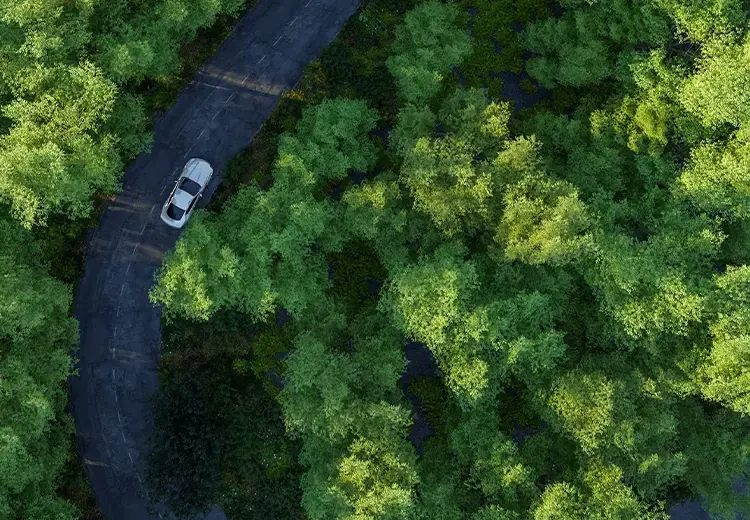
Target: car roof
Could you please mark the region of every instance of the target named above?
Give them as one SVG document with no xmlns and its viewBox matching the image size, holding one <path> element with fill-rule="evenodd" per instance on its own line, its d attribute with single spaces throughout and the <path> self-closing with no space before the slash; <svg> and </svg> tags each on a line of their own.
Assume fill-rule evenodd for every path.
<svg viewBox="0 0 750 520">
<path fill-rule="evenodd" d="M 198 183 L 202 186 L 205 185 L 208 178 L 212 174 L 213 170 L 209 163 L 203 159 L 195 158 L 191 158 L 186 164 L 183 170 L 182 176 L 190 179 Z"/>
<path fill-rule="evenodd" d="M 188 208 L 194 197 L 188 193 L 178 188 L 175 192 L 172 200 L 172 204 L 181 209 L 185 210 Z"/>
</svg>

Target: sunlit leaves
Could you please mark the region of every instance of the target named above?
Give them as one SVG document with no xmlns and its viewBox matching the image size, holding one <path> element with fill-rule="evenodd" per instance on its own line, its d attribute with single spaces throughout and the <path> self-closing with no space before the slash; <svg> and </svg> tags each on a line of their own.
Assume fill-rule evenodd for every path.
<svg viewBox="0 0 750 520">
<path fill-rule="evenodd" d="M 693 152 L 689 166 L 681 174 L 678 185 L 681 191 L 702 210 L 714 215 L 719 215 L 731 220 L 747 218 L 750 214 L 750 143 L 747 139 L 736 139 L 724 145 L 708 144 L 697 147 Z"/>
<path fill-rule="evenodd" d="M 561 482 L 548 486 L 545 490 L 534 510 L 534 520 L 576 520 L 585 517 L 585 508 L 580 491 L 573 486 L 565 482 Z"/>
<path fill-rule="evenodd" d="M 450 237 L 461 232 L 470 234 L 486 226 L 486 222 L 492 220 L 491 203 L 494 195 L 495 181 L 492 170 L 483 167 L 481 157 L 487 156 L 491 157 L 501 149 L 508 135 L 507 124 L 509 117 L 508 105 L 488 102 L 484 93 L 478 89 L 458 90 L 447 99 L 440 111 L 440 120 L 447 134 L 433 139 L 429 137 L 434 131 L 427 126 L 432 118 L 431 113 L 412 108 L 401 111 L 399 123 L 394 130 L 394 145 L 404 157 L 399 179 L 408 187 L 416 208 L 428 215 L 437 228 Z"/>
<path fill-rule="evenodd" d="M 462 260 L 460 248 L 447 246 L 437 251 L 433 259 L 415 265 L 394 274 L 390 289 L 393 296 L 395 317 L 401 328 L 409 333 L 416 340 L 432 345 L 441 345 L 447 341 L 446 329 L 460 319 L 462 308 L 469 300 L 477 285 L 477 277 L 475 267 L 472 263 Z"/>
<path fill-rule="evenodd" d="M 750 373 L 747 369 L 750 358 L 750 267 L 729 267 L 726 273 L 717 278 L 713 302 L 715 317 L 710 327 L 714 340 L 704 368 L 706 381 L 703 391 L 706 397 L 724 403 L 730 408 L 744 415 L 750 415 Z"/>
<path fill-rule="evenodd" d="M 686 110 L 698 117 L 702 124 L 707 127 L 714 127 L 724 124 L 739 126 L 750 122 L 750 92 L 746 87 L 750 79 L 750 39 L 740 44 L 731 39 L 719 39 L 706 45 L 697 72 L 688 78 L 678 98 Z"/>
<path fill-rule="evenodd" d="M 591 220 L 575 189 L 566 183 L 550 181 L 542 177 L 528 177 L 509 188 L 504 197 L 505 208 L 495 240 L 504 246 L 506 255 L 511 259 L 518 259 L 530 264 L 549 263 L 553 265 L 560 265 L 579 259 L 588 240 L 585 233 L 591 224 Z"/>
<path fill-rule="evenodd" d="M 92 65 L 65 70 L 48 81 L 60 82 L 34 101 L 18 100 L 5 107 L 5 115 L 14 123 L 9 132 L 0 139 L 0 195 L 11 203 L 14 215 L 28 227 L 38 223 L 44 223 L 49 214 L 62 212 L 74 217 L 86 216 L 91 209 L 93 194 L 98 191 L 108 193 L 114 190 L 116 178 L 122 166 L 113 135 L 95 135 L 95 130 L 109 118 L 117 90 Z"/>
<path fill-rule="evenodd" d="M 737 32 L 746 23 L 747 13 L 741 1 L 735 0 L 658 0 L 654 3 L 666 10 L 674 20 L 679 31 L 692 41 L 705 41 L 715 35 L 730 35 Z"/>
<path fill-rule="evenodd" d="M 488 203 L 492 196 L 492 180 L 488 173 L 475 171 L 473 162 L 475 149 L 458 138 L 448 138 L 431 142 L 426 139 L 419 140 L 406 156 L 400 178 L 409 188 L 417 208 L 428 214 L 438 228 L 442 229 L 449 237 L 465 228 L 475 229 L 489 217 Z"/>
</svg>

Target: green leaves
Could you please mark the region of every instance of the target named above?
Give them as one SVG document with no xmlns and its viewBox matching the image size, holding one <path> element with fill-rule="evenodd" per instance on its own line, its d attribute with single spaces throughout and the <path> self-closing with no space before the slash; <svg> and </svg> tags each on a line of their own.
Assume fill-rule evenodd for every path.
<svg viewBox="0 0 750 520">
<path fill-rule="evenodd" d="M 414 497 L 409 485 L 416 483 L 417 477 L 413 467 L 413 459 L 407 447 L 400 452 L 394 452 L 390 446 L 370 440 L 359 439 L 349 446 L 349 453 L 341 462 L 339 468 L 342 489 L 349 495 L 358 497 L 354 503 L 354 513 L 350 518 L 367 518 L 400 519 L 412 509 Z"/>
<path fill-rule="evenodd" d="M 3 69 L 0 73 L 0 102 L 5 118 L 0 143 L 0 200 L 11 205 L 13 215 L 27 228 L 45 224 L 51 215 L 64 215 L 73 219 L 84 217 L 91 213 L 93 196 L 114 194 L 125 161 L 133 158 L 147 144 L 150 115 L 144 114 L 140 97 L 134 94 L 141 82 L 165 77 L 180 71 L 179 47 L 201 27 L 211 24 L 219 13 L 236 13 L 243 4 L 240 0 L 204 0 L 187 3 L 180 0 L 161 0 L 144 5 L 121 0 L 102 2 L 45 0 L 41 2 L 19 2 L 3 0 L 0 4 L 0 53 L 3 57 Z"/>
<path fill-rule="evenodd" d="M 180 315 L 196 320 L 207 320 L 220 306 L 223 299 L 228 297 L 227 291 L 215 281 L 225 281 L 225 284 L 237 277 L 238 258 L 230 249 L 221 247 L 213 233 L 211 218 L 208 214 L 197 212 L 191 219 L 189 230 L 177 244 L 174 251 L 170 252 L 165 260 L 165 266 L 158 276 L 159 283 L 152 289 L 150 296 L 153 302 L 169 302 L 168 313 Z"/>
<path fill-rule="evenodd" d="M 655 3 L 666 10 L 674 20 L 680 32 L 684 34 L 689 41 L 704 41 L 709 39 L 714 35 L 730 35 L 737 32 L 738 28 L 743 27 L 747 19 L 747 14 L 741 2 L 734 0 L 659 0 Z"/>
<path fill-rule="evenodd" d="M 509 188 L 504 197 L 505 208 L 495 240 L 504 246 L 506 256 L 512 260 L 521 260 L 530 264 L 548 263 L 552 265 L 560 265 L 580 259 L 586 245 L 591 239 L 584 234 L 591 225 L 591 220 L 575 189 L 567 183 L 550 181 L 542 177 L 527 177 Z"/>
<path fill-rule="evenodd" d="M 0 240 L 4 245 L 0 255 L 0 379 L 3 388 L 0 394 L 0 508 L 0 515 L 9 518 L 23 517 L 72 519 L 75 515 L 72 506 L 54 495 L 56 481 L 66 461 L 69 437 L 73 424 L 64 413 L 65 399 L 64 383 L 71 372 L 70 349 L 77 341 L 77 324 L 68 314 L 71 297 L 70 288 L 46 275 L 46 268 L 38 262 L 38 247 L 24 230 L 4 216 L 0 216 Z"/>
<path fill-rule="evenodd" d="M 151 295 L 153 301 L 167 304 L 167 311 L 197 319 L 208 319 L 218 308 L 231 308 L 250 314 L 254 319 L 263 320 L 279 303 L 300 318 L 320 301 L 329 283 L 324 255 L 312 247 L 329 239 L 332 250 L 339 243 L 334 230 L 329 228 L 335 213 L 329 200 L 315 200 L 314 189 L 328 180 L 339 179 L 351 169 L 366 168 L 373 162 L 374 146 L 363 137 L 374 125 L 373 113 L 364 103 L 345 100 L 330 100 L 305 113 L 299 128 L 310 133 L 281 137 L 274 184 L 267 192 L 253 187 L 244 188 L 229 204 L 218 218 L 198 212 L 192 218 L 189 227 L 165 262 Z M 326 121 L 337 121 L 338 131 L 324 132 Z"/>
<path fill-rule="evenodd" d="M 155 78 L 176 72 L 180 68 L 179 50 L 181 43 L 193 37 L 198 28 L 211 25 L 220 13 L 237 13 L 243 4 L 238 0 L 201 0 L 189 3 L 182 0 L 161 0 L 139 8 L 133 8 L 125 1 L 118 1 L 106 9 L 102 6 L 97 14 L 104 19 L 105 30 L 97 36 L 96 43 L 100 64 L 117 83 L 140 82 L 148 78 Z"/>
<path fill-rule="evenodd" d="M 746 416 L 750 414 L 750 375 L 746 368 L 750 359 L 750 283 L 750 268 L 746 266 L 728 268 L 726 273 L 716 278 L 713 296 L 712 313 L 714 317 L 710 326 L 713 342 L 710 352 L 705 361 L 702 374 L 704 381 L 702 391 L 707 398 L 724 403 L 729 408 Z"/>
<path fill-rule="evenodd" d="M 14 215 L 27 227 L 45 222 L 48 215 L 63 212 L 74 218 L 88 215 L 95 192 L 112 193 L 122 166 L 116 147 L 116 139 L 110 135 L 97 135 L 96 131 L 110 116 L 116 93 L 115 87 L 93 65 L 87 64 L 80 67 L 65 69 L 44 80 L 50 85 L 45 89 L 37 87 L 38 95 L 35 101 L 17 100 L 6 106 L 3 113 L 13 122 L 10 131 L 0 138 L 0 195 L 11 203 Z"/>
<path fill-rule="evenodd" d="M 747 218 L 750 214 L 750 179 L 748 175 L 750 168 L 750 140 L 738 138 L 720 146 L 715 144 L 705 144 L 694 149 L 689 166 L 682 173 L 678 181 L 681 192 L 705 212 L 731 220 Z"/>
<path fill-rule="evenodd" d="M 733 40 L 724 38 L 707 43 L 698 70 L 686 80 L 678 98 L 686 110 L 696 116 L 704 126 L 711 128 L 724 124 L 729 124 L 736 127 L 747 124 L 750 120 L 750 95 L 745 87 L 750 79 L 750 39 L 741 44 Z"/>
<path fill-rule="evenodd" d="M 686 458 L 690 461 L 684 480 L 696 496 L 704 497 L 703 502 L 710 513 L 718 517 L 730 517 L 737 514 L 746 515 L 750 512 L 750 500 L 747 495 L 735 492 L 734 486 L 738 478 L 744 480 L 748 479 L 748 466 L 750 442 L 744 420 L 738 415 L 723 409 L 711 411 L 705 410 L 697 403 L 685 403 L 680 411 L 681 436 L 684 440 Z"/>
<path fill-rule="evenodd" d="M 401 96 L 409 103 L 420 106 L 428 102 L 439 90 L 443 75 L 460 62 L 471 51 L 471 44 L 467 34 L 457 26 L 458 10 L 454 5 L 432 0 L 417 7 L 408 13 L 403 24 L 398 27 L 392 49 L 394 54 L 387 61 L 388 68 L 396 79 Z"/>
<path fill-rule="evenodd" d="M 534 510 L 534 520 L 576 520 L 585 516 L 585 508 L 580 491 L 573 486 L 565 482 L 560 482 L 549 486 L 545 489 L 539 503 Z"/>
<path fill-rule="evenodd" d="M 458 138 L 444 138 L 432 143 L 426 139 L 420 139 L 406 155 L 401 174 L 402 181 L 410 189 L 410 193 L 415 201 L 415 206 L 427 214 L 438 228 L 443 230 L 448 237 L 460 232 L 470 232 L 477 229 L 488 219 L 489 213 L 488 203 L 493 194 L 492 177 L 486 172 L 476 172 L 474 166 L 475 148 Z"/>
<path fill-rule="evenodd" d="M 428 215 L 436 227 L 441 230 L 449 237 L 459 233 L 472 234 L 485 227 L 488 220 L 492 220 L 492 200 L 496 183 L 491 169 L 486 168 L 480 158 L 485 155 L 493 156 L 499 150 L 508 134 L 507 123 L 510 116 L 507 104 L 488 103 L 484 93 L 478 89 L 458 90 L 446 100 L 441 110 L 439 122 L 445 126 L 446 135 L 437 138 L 419 137 L 429 130 L 431 134 L 434 130 L 427 125 L 435 118 L 430 113 L 408 108 L 401 112 L 399 122 L 393 133 L 392 143 L 404 159 L 399 178 L 408 187 L 416 207 Z"/>
<path fill-rule="evenodd" d="M 328 181 L 342 179 L 351 170 L 366 171 L 373 167 L 375 155 L 375 149 L 373 143 L 361 138 L 375 127 L 377 114 L 362 101 L 342 99 L 338 100 L 326 100 L 315 107 L 306 111 L 297 128 L 297 134 L 303 137 L 300 142 L 289 138 L 280 144 L 280 163 L 284 160 L 282 153 L 296 153 L 307 169 L 313 173 L 316 182 L 323 184 Z"/>
<path fill-rule="evenodd" d="M 529 74 L 548 89 L 558 85 L 577 87 L 598 83 L 614 74 L 617 55 L 635 46 L 654 46 L 663 44 L 668 40 L 669 30 L 664 15 L 645 2 L 625 0 L 607 0 L 600 2 L 588 2 L 584 5 L 576 5 L 576 9 L 568 11 L 559 18 L 530 23 L 525 29 L 523 38 L 528 50 L 540 55 L 529 60 L 526 67 Z"/>
<path fill-rule="evenodd" d="M 441 345 L 447 341 L 446 329 L 460 320 L 463 306 L 470 301 L 471 296 L 477 285 L 477 276 L 474 264 L 463 260 L 463 251 L 457 245 L 448 245 L 436 251 L 434 257 L 404 269 L 394 274 L 389 290 L 396 321 L 400 328 L 408 332 L 415 340 L 432 345 Z"/>
<path fill-rule="evenodd" d="M 404 368 L 404 360 L 397 342 L 399 336 L 374 314 L 351 326 L 348 352 L 335 353 L 309 334 L 300 335 L 288 360 L 285 386 L 280 395 L 288 428 L 302 437 L 304 444 L 302 459 L 309 469 L 303 480 L 305 510 L 312 519 L 322 519 L 334 514 L 339 518 L 403 518 L 413 507 L 413 487 L 417 480 L 414 465 L 413 449 L 403 437 L 411 422 L 407 410 L 400 404 L 393 391 L 394 383 Z"/>
<path fill-rule="evenodd" d="M 411 12 L 397 33 L 388 67 L 397 80 L 402 104 L 386 150 L 373 146 L 364 134 L 389 126 L 361 102 L 329 100 L 304 113 L 296 134 L 282 136 L 270 188 L 245 187 L 217 216 L 198 216 L 163 269 L 154 296 L 172 312 L 203 319 L 224 308 L 239 310 L 253 320 L 268 320 L 278 306 L 291 312 L 295 332 L 279 396 L 287 429 L 302 442 L 302 505 L 311 519 L 542 520 L 666 520 L 665 501 L 701 497 L 712 513 L 728 515 L 748 510 L 748 497 L 733 492 L 733 478 L 747 480 L 750 346 L 748 339 L 747 209 L 747 155 L 742 73 L 741 14 L 735 2 L 565 0 L 562 15 L 529 23 L 523 36 L 532 55 L 526 70 L 553 92 L 515 120 L 508 105 L 475 88 L 453 88 L 441 79 L 467 52 L 468 42 L 455 26 L 460 14 L 451 6 L 429 1 Z M 475 33 L 482 52 L 495 52 L 485 19 Z M 410 412 L 403 395 L 418 405 Z"/>
</svg>

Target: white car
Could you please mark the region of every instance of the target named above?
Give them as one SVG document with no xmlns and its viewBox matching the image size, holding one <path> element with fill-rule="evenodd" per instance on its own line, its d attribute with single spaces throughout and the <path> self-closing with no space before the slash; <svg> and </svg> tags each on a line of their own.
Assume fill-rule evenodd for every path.
<svg viewBox="0 0 750 520">
<path fill-rule="evenodd" d="M 186 164 L 172 191 L 166 201 L 162 209 L 161 216 L 162 220 L 168 225 L 175 228 L 182 228 L 185 224 L 211 179 L 213 172 L 211 165 L 205 160 L 197 158 L 191 158 Z"/>
</svg>

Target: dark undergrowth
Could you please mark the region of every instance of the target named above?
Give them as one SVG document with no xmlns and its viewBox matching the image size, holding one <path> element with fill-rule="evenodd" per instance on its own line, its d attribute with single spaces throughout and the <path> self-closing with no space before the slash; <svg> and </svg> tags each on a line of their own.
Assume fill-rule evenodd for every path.
<svg viewBox="0 0 750 520">
<path fill-rule="evenodd" d="M 291 347 L 292 325 L 288 324 L 282 329 L 276 326 L 258 326 L 249 322 L 243 315 L 231 312 L 221 312 L 209 324 L 178 320 L 165 324 L 163 338 L 163 355 L 159 370 L 161 389 L 155 400 L 156 430 L 147 467 L 147 482 L 153 496 L 169 505 L 176 514 L 187 516 L 206 510 L 216 502 L 229 517 L 239 519 L 270 518 L 301 519 L 299 478 L 302 470 L 297 461 L 299 446 L 297 442 L 287 437 L 276 397 L 283 372 L 282 358 Z"/>
<path fill-rule="evenodd" d="M 81 520 L 105 520 L 104 516 L 97 504 L 92 492 L 89 481 L 81 464 L 75 446 L 75 435 L 71 435 L 69 460 L 61 477 L 59 486 L 57 490 L 58 496 L 65 498 L 73 504 L 79 512 Z"/>
</svg>

